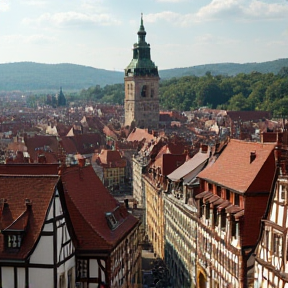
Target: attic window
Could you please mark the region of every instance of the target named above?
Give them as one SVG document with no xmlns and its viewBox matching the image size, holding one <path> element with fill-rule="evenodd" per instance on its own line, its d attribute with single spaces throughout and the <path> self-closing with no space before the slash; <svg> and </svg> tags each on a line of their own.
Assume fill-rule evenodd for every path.
<svg viewBox="0 0 288 288">
<path fill-rule="evenodd" d="M 22 235 L 18 234 L 8 234 L 8 236 L 7 234 L 5 238 L 6 240 L 6 247 L 9 249 L 19 249 L 21 246 L 22 239 Z"/>
<path fill-rule="evenodd" d="M 105 215 L 108 223 L 108 225 L 112 231 L 113 230 L 118 226 L 118 223 L 113 213 L 109 212 L 108 211 Z"/>
</svg>

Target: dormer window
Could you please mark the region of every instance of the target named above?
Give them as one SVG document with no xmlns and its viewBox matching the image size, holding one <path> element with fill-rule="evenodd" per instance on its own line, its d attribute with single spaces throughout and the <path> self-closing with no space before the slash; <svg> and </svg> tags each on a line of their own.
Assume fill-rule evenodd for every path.
<svg viewBox="0 0 288 288">
<path fill-rule="evenodd" d="M 9 234 L 5 236 L 6 240 L 6 247 L 9 249 L 19 249 L 21 246 L 22 239 L 22 235 L 20 234 Z"/>
<path fill-rule="evenodd" d="M 118 223 L 113 213 L 111 212 L 107 212 L 106 215 L 105 214 L 108 224 L 108 225 L 112 231 L 113 230 L 118 226 Z"/>
<path fill-rule="evenodd" d="M 29 199 L 25 199 L 26 210 L 15 220 L 7 227 L 1 231 L 4 237 L 5 249 L 10 250 L 18 250 L 22 247 L 21 246 L 23 240 L 23 237 L 25 237 L 25 233 L 28 226 L 28 224 L 30 212 L 32 208 L 32 203 Z M 9 206 L 7 202 L 6 204 L 7 208 Z"/>
</svg>

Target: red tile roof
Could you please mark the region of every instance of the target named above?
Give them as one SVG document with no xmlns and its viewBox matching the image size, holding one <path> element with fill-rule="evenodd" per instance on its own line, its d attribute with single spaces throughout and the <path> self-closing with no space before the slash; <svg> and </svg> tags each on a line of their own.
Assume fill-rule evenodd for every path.
<svg viewBox="0 0 288 288">
<path fill-rule="evenodd" d="M 30 158 L 37 162 L 38 159 L 38 151 L 54 152 L 57 156 L 58 152 L 58 141 L 56 136 L 42 136 L 36 135 L 33 137 L 26 137 L 25 139 L 25 143 L 27 147 L 27 150 L 30 156 Z"/>
<path fill-rule="evenodd" d="M 265 118 L 270 119 L 271 119 L 271 113 L 267 111 L 227 111 L 227 116 L 228 116 L 232 119 L 230 120 L 236 121 L 240 120 L 244 122 L 247 121 L 254 121 Z"/>
<path fill-rule="evenodd" d="M 91 250 L 96 251 L 111 250 L 137 225 L 138 220 L 116 201 L 108 191 L 93 170 L 92 166 L 88 166 L 81 168 L 77 166 L 72 166 L 65 169 L 62 173 L 61 178 L 63 182 L 65 199 L 69 213 L 79 246 L 77 247 L 81 252 Z M 119 217 L 118 222 L 119 226 L 113 230 L 110 229 L 106 218 L 106 213 L 114 211 L 115 218 Z"/>
<path fill-rule="evenodd" d="M 0 233 L 0 259 L 25 259 L 35 247 L 45 220 L 47 211 L 55 190 L 55 187 L 59 180 L 59 176 L 43 165 L 26 165 L 0 165 L 0 182 L 1 214 L 1 229 L 3 234 L 8 230 L 25 230 L 20 249 L 12 252 L 4 249 L 4 235 Z M 43 175 L 49 171 L 51 175 Z"/>
<path fill-rule="evenodd" d="M 101 152 L 98 157 L 99 162 L 102 166 L 119 167 L 126 167 L 126 163 L 127 164 L 125 159 L 123 159 L 119 151 L 114 150 L 110 150 L 102 149 Z"/>
<path fill-rule="evenodd" d="M 166 176 L 173 172 L 173 171 L 184 163 L 185 163 L 187 154 L 181 154 L 184 153 L 184 146 L 182 145 L 176 145 L 172 143 L 169 143 L 161 148 L 155 159 L 155 161 L 152 165 L 152 167 L 157 168 L 159 167 L 161 170 L 161 174 L 165 175 Z"/>
<path fill-rule="evenodd" d="M 267 143 L 264 144 L 251 142 L 247 142 L 236 140 L 231 140 L 225 149 L 213 165 L 209 166 L 199 173 L 198 177 L 242 193 L 253 192 L 266 192 L 270 191 L 272 180 L 274 175 L 275 165 L 273 150 L 274 150 L 275 144 Z M 256 157 L 250 164 L 250 159 L 251 153 L 255 153 Z"/>
<path fill-rule="evenodd" d="M 155 140 L 155 137 L 151 134 L 149 134 L 147 130 L 138 128 L 134 128 L 132 132 L 131 132 L 127 138 L 127 141 L 130 142 L 136 141 L 140 142 L 141 141 L 144 139 L 146 139 L 146 142 L 150 142 L 151 140 Z"/>
<path fill-rule="evenodd" d="M 0 175 L 2 174 L 15 175 L 20 175 L 24 174 L 25 175 L 57 175 L 58 173 L 58 169 L 59 165 L 57 164 L 6 164 L 4 165 L 0 165 Z"/>
<path fill-rule="evenodd" d="M 77 152 L 81 154 L 87 154 L 94 153 L 97 148 L 98 150 L 102 143 L 103 145 L 103 140 L 101 135 L 97 133 L 91 133 L 87 134 L 82 134 L 73 136 L 65 137 L 61 137 L 61 144 L 65 151 L 69 154 L 73 154 Z"/>
</svg>

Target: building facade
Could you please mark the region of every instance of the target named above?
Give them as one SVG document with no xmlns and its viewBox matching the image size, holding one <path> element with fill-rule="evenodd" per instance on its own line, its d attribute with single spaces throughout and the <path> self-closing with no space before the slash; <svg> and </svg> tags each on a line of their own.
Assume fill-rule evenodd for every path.
<svg viewBox="0 0 288 288">
<path fill-rule="evenodd" d="M 0 169 L 1 173 L 0 182 L 1 213 L 0 256 L 0 279 L 1 287 L 23 287 L 74 288 L 76 279 L 75 264 L 75 246 L 72 240 L 69 228 L 69 223 L 65 214 L 63 203 L 60 196 L 62 190 L 62 184 L 59 178 L 57 166 L 36 164 L 34 165 L 1 165 Z"/>
<path fill-rule="evenodd" d="M 61 169 L 61 178 L 63 182 L 65 200 L 67 212 L 69 214 L 73 233 L 73 239 L 76 244 L 76 282 L 80 288 L 98 288 L 100 283 L 105 283 L 107 288 L 138 288 L 141 282 L 141 249 L 139 242 L 141 237 L 139 229 L 140 221 L 127 211 L 125 206 L 120 204 L 108 191 L 98 177 L 91 166 L 76 167 L 77 165 Z"/>
<path fill-rule="evenodd" d="M 133 45 L 133 58 L 129 65 L 126 67 L 124 80 L 125 84 L 125 98 L 124 102 L 125 108 L 125 125 L 131 126 L 132 121 L 138 128 L 150 128 L 157 129 L 159 121 L 159 99 L 158 97 L 159 81 L 158 67 L 151 61 L 150 49 L 150 45 L 145 41 L 146 33 L 143 23 L 143 16 L 141 16 L 141 24 L 138 33 L 138 42 Z"/>
<path fill-rule="evenodd" d="M 276 158 L 277 168 L 274 182 L 269 204 L 267 207 L 266 214 L 263 218 L 261 228 L 261 236 L 256 250 L 254 280 L 254 287 L 257 288 L 263 287 L 270 288 L 274 287 L 281 288 L 288 287 L 288 236 L 287 232 L 288 210 L 288 179 L 287 170 L 288 166 L 287 157 L 288 153 L 287 146 L 287 134 L 285 134 L 286 142 L 283 146 L 278 143 L 275 154 Z"/>
<path fill-rule="evenodd" d="M 213 288 L 226 287 L 234 287 L 245 288 L 253 286 L 254 268 L 254 254 L 260 231 L 260 224 L 266 208 L 271 187 L 273 181 L 275 168 L 274 151 L 275 143 L 264 144 L 234 140 L 230 140 L 226 147 L 214 164 L 209 166 L 199 174 L 201 192 L 195 196 L 198 213 L 197 242 L 197 250 L 196 277 L 197 287 L 202 288 L 209 286 Z"/>
</svg>

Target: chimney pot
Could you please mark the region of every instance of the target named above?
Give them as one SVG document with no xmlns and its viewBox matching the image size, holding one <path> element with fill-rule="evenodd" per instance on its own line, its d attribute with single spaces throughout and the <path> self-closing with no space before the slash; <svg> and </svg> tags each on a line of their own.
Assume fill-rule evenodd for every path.
<svg viewBox="0 0 288 288">
<path fill-rule="evenodd" d="M 251 151 L 250 154 L 250 163 L 252 163 L 256 158 L 256 151 Z"/>
</svg>

